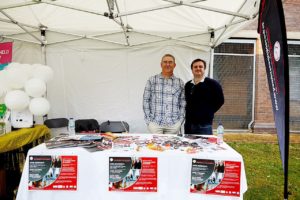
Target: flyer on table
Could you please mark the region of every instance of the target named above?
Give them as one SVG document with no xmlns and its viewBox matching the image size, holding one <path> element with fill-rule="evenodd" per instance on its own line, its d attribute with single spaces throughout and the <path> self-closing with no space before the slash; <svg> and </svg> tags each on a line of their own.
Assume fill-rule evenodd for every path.
<svg viewBox="0 0 300 200">
<path fill-rule="evenodd" d="M 77 190 L 77 176 L 78 160 L 77 156 L 63 156 L 38 155 L 34 156 L 29 156 L 29 170 L 28 189 L 31 190 Z"/>
<path fill-rule="evenodd" d="M 109 157 L 109 191 L 114 191 L 135 192 L 157 192 L 157 158 L 151 157 Z"/>
<path fill-rule="evenodd" d="M 210 194 L 217 195 L 230 196 L 234 196 L 239 197 L 240 195 L 241 165 L 241 162 L 231 161 L 216 160 L 196 159 L 192 159 L 191 178 L 190 192 L 193 193 Z"/>
</svg>

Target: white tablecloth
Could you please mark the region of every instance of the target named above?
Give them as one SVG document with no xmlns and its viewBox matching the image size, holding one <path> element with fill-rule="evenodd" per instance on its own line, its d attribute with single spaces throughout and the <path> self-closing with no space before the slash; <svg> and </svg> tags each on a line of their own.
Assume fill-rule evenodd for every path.
<svg viewBox="0 0 300 200">
<path fill-rule="evenodd" d="M 247 189 L 247 185 L 244 165 L 242 156 L 224 142 L 223 146 L 228 150 L 220 151 L 207 151 L 194 154 L 188 154 L 184 152 L 174 151 L 166 151 L 162 152 L 150 150 L 139 152 L 134 152 L 130 151 L 124 152 L 111 150 L 94 152 L 92 153 L 80 147 L 51 149 L 47 149 L 44 143 L 34 148 L 29 151 L 27 157 L 20 183 L 17 196 L 17 200 L 103 200 L 162 200 L 187 200 L 216 200 L 214 199 L 226 200 L 230 199 L 232 200 L 243 199 L 243 194 Z M 77 191 L 44 191 L 42 190 L 28 191 L 28 157 L 32 155 L 78 155 L 78 178 Z M 190 193 L 190 187 L 192 158 L 232 161 L 241 161 L 241 180 L 240 184 L 241 190 L 241 198 L 236 197 Z M 108 191 L 109 175 L 109 158 L 114 156 L 135 157 L 157 157 L 158 161 L 158 191 L 145 193 L 141 192 L 124 192 Z"/>
</svg>

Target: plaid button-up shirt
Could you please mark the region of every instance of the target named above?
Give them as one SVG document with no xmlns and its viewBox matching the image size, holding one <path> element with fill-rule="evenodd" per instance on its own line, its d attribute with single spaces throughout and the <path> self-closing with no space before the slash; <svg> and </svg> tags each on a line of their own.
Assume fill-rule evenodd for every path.
<svg viewBox="0 0 300 200">
<path fill-rule="evenodd" d="M 145 116 L 145 120 L 147 124 L 153 122 L 161 126 L 171 126 L 179 121 L 183 121 L 185 113 L 185 107 L 184 84 L 182 80 L 174 76 L 174 75 L 169 78 L 165 78 L 160 74 L 150 77 L 146 84 L 143 97 L 143 108 Z"/>
</svg>

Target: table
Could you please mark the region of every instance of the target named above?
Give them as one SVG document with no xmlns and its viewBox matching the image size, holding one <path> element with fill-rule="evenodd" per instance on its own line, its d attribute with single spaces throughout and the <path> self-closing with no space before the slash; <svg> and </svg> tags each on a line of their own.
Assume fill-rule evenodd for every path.
<svg viewBox="0 0 300 200">
<path fill-rule="evenodd" d="M 92 153 L 81 147 L 66 148 L 48 149 L 42 144 L 30 150 L 28 153 L 20 183 L 17 196 L 17 200 L 67 200 L 65 199 L 80 200 L 84 199 L 93 200 L 142 200 L 170 200 L 184 200 L 182 199 L 197 200 L 202 199 L 209 200 L 218 199 L 223 200 L 234 199 L 243 199 L 243 194 L 247 189 L 247 185 L 244 165 L 242 156 L 228 145 L 224 143 L 220 146 L 226 149 L 222 151 L 207 151 L 194 154 L 187 154 L 186 152 L 174 151 L 164 151 L 162 152 L 150 150 L 141 151 L 141 152 L 112 150 L 92 152 Z M 240 190 L 241 194 L 240 197 L 200 194 L 190 193 L 190 188 L 192 159 L 207 159 L 233 161 L 241 162 Z M 36 190 L 32 191 L 28 190 L 29 162 L 29 156 L 39 156 L 40 155 L 66 155 L 70 156 L 75 155 L 78 159 L 78 179 L 76 191 L 62 191 Z M 127 192 L 109 191 L 108 187 L 109 181 L 109 165 L 110 157 L 156 157 L 158 166 L 157 171 L 157 192 Z M 140 134 L 141 138 L 150 134 Z"/>
<path fill-rule="evenodd" d="M 42 125 L 36 125 L 35 127 L 31 128 L 23 128 L 0 136 L 0 153 L 2 153 L 14 150 L 22 147 L 27 144 L 31 143 L 38 139 L 43 137 L 47 137 L 50 138 L 50 131 L 46 126 Z"/>
<path fill-rule="evenodd" d="M 42 125 L 36 125 L 31 128 L 22 128 L 0 136 L 0 199 L 5 198 L 12 199 L 13 194 L 13 190 L 15 189 L 19 182 L 21 173 L 21 168 L 22 168 L 27 151 L 34 146 L 41 143 L 46 139 L 50 139 L 50 130 L 46 126 Z"/>
</svg>

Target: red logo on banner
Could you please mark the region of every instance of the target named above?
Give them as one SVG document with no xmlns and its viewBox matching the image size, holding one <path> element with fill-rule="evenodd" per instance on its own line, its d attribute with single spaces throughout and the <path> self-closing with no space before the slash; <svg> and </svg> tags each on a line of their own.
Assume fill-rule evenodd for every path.
<svg viewBox="0 0 300 200">
<path fill-rule="evenodd" d="M 4 64 L 9 63 L 12 61 L 12 42 L 7 42 L 5 43 L 0 43 L 0 64 Z"/>
</svg>

